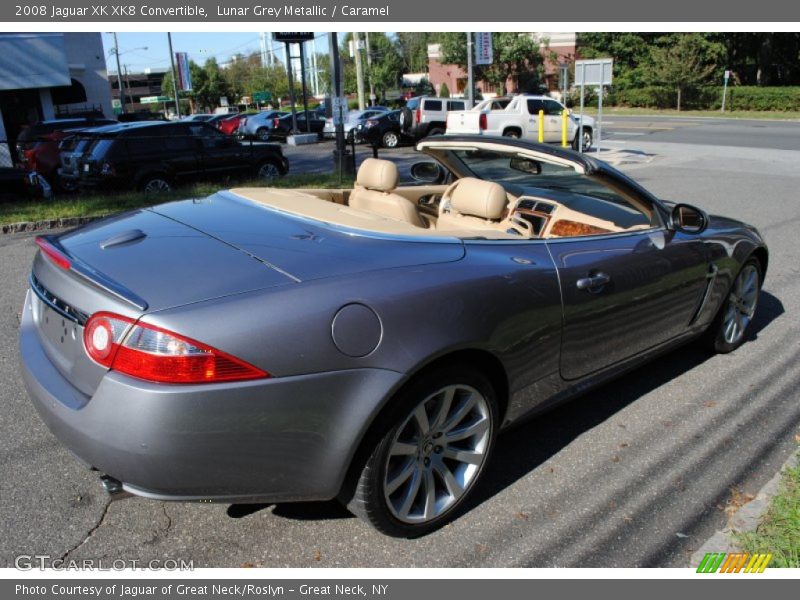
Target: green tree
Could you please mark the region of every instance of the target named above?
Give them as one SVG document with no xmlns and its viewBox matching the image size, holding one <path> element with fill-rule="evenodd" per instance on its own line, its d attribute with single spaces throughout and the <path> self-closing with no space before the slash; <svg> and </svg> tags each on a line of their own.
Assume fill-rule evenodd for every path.
<svg viewBox="0 0 800 600">
<path fill-rule="evenodd" d="M 493 64 L 474 67 L 476 79 L 483 79 L 507 93 L 507 83 L 509 79 L 523 80 L 530 85 L 541 80 L 544 59 L 540 51 L 540 41 L 529 34 L 510 32 L 494 32 L 492 36 L 493 56 Z M 454 63 L 465 69 L 467 64 L 467 49 L 465 33 L 450 32 L 441 34 L 442 63 Z"/>
<path fill-rule="evenodd" d="M 443 98 L 449 98 L 450 96 L 450 92 L 448 87 L 446 83 L 442 83 L 441 88 L 440 86 L 439 96 Z"/>
<path fill-rule="evenodd" d="M 648 83 L 667 87 L 676 93 L 676 108 L 680 112 L 683 95 L 696 90 L 700 85 L 708 83 L 718 67 L 718 63 L 724 54 L 724 49 L 720 43 L 710 41 L 701 34 L 677 34 L 666 45 L 651 47 L 648 64 L 644 76 Z"/>
<path fill-rule="evenodd" d="M 418 73 L 427 71 L 428 61 L 428 44 L 437 43 L 442 35 L 437 33 L 421 32 L 398 32 L 396 35 L 396 46 L 402 60 L 404 73 Z"/>
<path fill-rule="evenodd" d="M 364 53 L 365 76 L 366 82 L 371 82 L 379 99 L 385 97 L 386 91 L 397 87 L 403 72 L 403 59 L 396 45 L 383 33 L 370 33 L 369 38 L 370 42 L 369 47 L 370 61 Z"/>
</svg>

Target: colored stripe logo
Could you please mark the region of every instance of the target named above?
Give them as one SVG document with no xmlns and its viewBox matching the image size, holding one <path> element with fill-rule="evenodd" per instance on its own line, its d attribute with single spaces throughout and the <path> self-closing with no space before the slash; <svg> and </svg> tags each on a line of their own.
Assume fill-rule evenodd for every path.
<svg viewBox="0 0 800 600">
<path fill-rule="evenodd" d="M 707 553 L 698 566 L 696 572 L 699 573 L 738 573 L 742 572 L 747 573 L 763 573 L 767 567 L 772 558 L 772 553 L 765 554 L 761 553 L 750 554 L 748 553 Z"/>
</svg>

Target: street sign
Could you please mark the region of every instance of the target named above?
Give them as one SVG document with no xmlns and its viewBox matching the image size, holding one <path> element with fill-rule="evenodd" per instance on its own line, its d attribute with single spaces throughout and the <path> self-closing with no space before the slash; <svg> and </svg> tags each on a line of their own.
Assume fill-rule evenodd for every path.
<svg viewBox="0 0 800 600">
<path fill-rule="evenodd" d="M 481 32 L 475 34 L 475 64 L 480 65 L 485 65 L 492 64 L 493 60 L 492 33 L 488 32 L 480 33 Z"/>
<path fill-rule="evenodd" d="M 144 97 L 140 98 L 140 103 L 145 104 L 155 104 L 165 102 L 170 102 L 174 100 L 168 96 L 150 96 L 148 97 Z"/>
<path fill-rule="evenodd" d="M 730 79 L 731 71 L 729 70 L 725 70 L 724 74 L 724 78 L 726 81 Z"/>
<path fill-rule="evenodd" d="M 348 112 L 349 105 L 347 97 L 343 96 L 336 96 L 332 98 L 332 116 L 334 125 L 338 125 L 344 122 L 344 119 Z"/>
<path fill-rule="evenodd" d="M 258 103 L 265 103 L 271 101 L 272 97 L 271 92 L 265 91 L 259 91 L 253 93 L 253 102 Z"/>
<path fill-rule="evenodd" d="M 595 59 L 579 60 L 575 62 L 575 83 L 579 85 L 596 86 L 608 86 L 612 85 L 613 71 L 613 58 L 601 58 Z"/>
<path fill-rule="evenodd" d="M 227 96 L 221 96 L 220 99 L 220 106 L 223 107 L 227 107 L 229 106 L 229 102 Z"/>
<path fill-rule="evenodd" d="M 275 32 L 273 35 L 273 39 L 278 42 L 291 43 L 299 43 L 314 40 L 314 32 Z"/>
</svg>

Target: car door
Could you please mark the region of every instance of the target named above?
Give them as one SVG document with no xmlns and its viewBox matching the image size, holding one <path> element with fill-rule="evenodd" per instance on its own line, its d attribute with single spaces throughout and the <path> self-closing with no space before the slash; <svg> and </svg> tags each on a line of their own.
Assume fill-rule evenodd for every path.
<svg viewBox="0 0 800 600">
<path fill-rule="evenodd" d="M 549 239 L 547 243 L 558 271 L 562 295 L 564 322 L 562 337 L 561 374 L 567 380 L 576 379 L 625 360 L 679 336 L 686 332 L 700 304 L 709 281 L 706 249 L 700 238 L 669 230 L 659 226 L 644 230 Z"/>
<path fill-rule="evenodd" d="M 559 103 L 553 100 L 543 100 L 545 116 L 544 132 L 545 142 L 554 143 L 561 141 L 562 133 L 562 114 L 564 107 Z"/>
<path fill-rule="evenodd" d="M 523 135 L 531 138 L 535 141 L 538 140 L 538 129 L 539 111 L 544 109 L 544 101 L 540 99 L 527 99 L 527 108 L 528 116 L 526 124 L 527 130 Z"/>
<path fill-rule="evenodd" d="M 222 176 L 240 171 L 246 170 L 249 166 L 249 160 L 245 147 L 236 140 L 224 134 L 206 123 L 192 123 L 187 126 L 198 141 L 198 145 L 201 150 L 200 160 L 203 172 L 212 177 Z"/>
<path fill-rule="evenodd" d="M 202 169 L 201 160 L 201 150 L 195 138 L 191 133 L 187 124 L 175 124 L 165 126 L 159 130 L 160 144 L 163 149 L 163 161 L 168 167 L 168 173 L 177 178 L 183 178 L 192 177 L 200 173 Z"/>
</svg>

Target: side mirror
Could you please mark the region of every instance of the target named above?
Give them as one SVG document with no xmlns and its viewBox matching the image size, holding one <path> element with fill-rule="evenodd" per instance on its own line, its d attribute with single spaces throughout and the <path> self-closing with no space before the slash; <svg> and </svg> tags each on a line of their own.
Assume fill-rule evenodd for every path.
<svg viewBox="0 0 800 600">
<path fill-rule="evenodd" d="M 410 169 L 411 177 L 416 181 L 427 184 L 439 184 L 444 181 L 446 174 L 443 168 L 439 164 L 432 162 L 426 161 L 424 162 L 418 162 L 413 164 Z"/>
<path fill-rule="evenodd" d="M 698 234 L 704 231 L 708 225 L 709 219 L 707 214 L 699 208 L 686 204 L 676 204 L 672 211 L 671 216 L 670 228 L 682 232 L 692 234 Z"/>
</svg>

